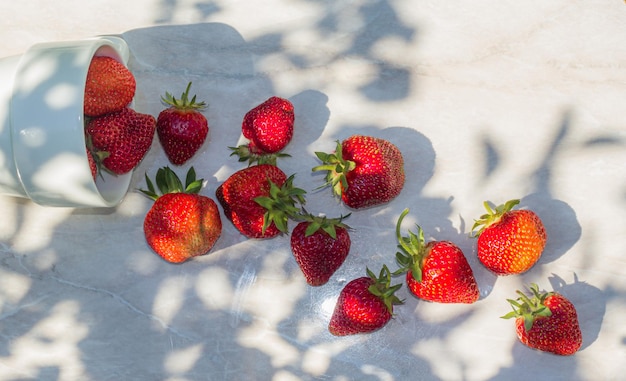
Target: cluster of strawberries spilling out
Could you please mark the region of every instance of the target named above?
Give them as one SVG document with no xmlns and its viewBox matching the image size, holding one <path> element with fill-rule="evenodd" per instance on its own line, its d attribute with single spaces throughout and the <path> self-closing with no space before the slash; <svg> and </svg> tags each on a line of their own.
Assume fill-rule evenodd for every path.
<svg viewBox="0 0 626 381">
<path fill-rule="evenodd" d="M 154 183 L 146 174 L 146 189 L 140 191 L 155 201 L 144 220 L 144 232 L 148 245 L 165 260 L 176 264 L 209 252 L 220 237 L 223 228 L 217 203 L 222 207 L 225 216 L 242 235 L 254 239 L 268 239 L 281 234 L 290 234 L 291 251 L 307 283 L 314 287 L 323 286 L 344 263 L 351 248 L 350 227 L 344 222 L 350 215 L 331 218 L 310 213 L 304 208 L 306 191 L 294 185 L 295 175 L 288 176 L 277 165 L 277 158 L 290 156 L 282 152 L 292 139 L 294 131 L 294 107 L 288 100 L 274 96 L 248 111 L 242 120 L 242 134 L 249 142 L 229 149 L 248 166 L 235 172 L 216 188 L 216 201 L 199 193 L 203 185 L 192 167 L 188 170 L 184 184 L 169 167 L 158 169 Z M 115 174 L 125 173 L 135 168 L 150 147 L 155 131 L 170 162 L 175 165 L 183 165 L 193 157 L 203 144 L 208 134 L 208 122 L 201 112 L 207 105 L 189 96 L 190 82 L 179 100 L 168 93 L 161 99 L 167 107 L 157 118 L 133 111 L 129 106 L 135 91 L 134 78 L 124 66 L 112 59 L 95 57 L 90 69 L 85 98 L 86 131 L 89 155 L 98 171 L 100 166 Z M 376 331 L 386 325 L 394 315 L 394 306 L 404 303 L 395 294 L 402 284 L 391 285 L 393 277 L 402 275 L 411 294 L 422 300 L 439 303 L 473 303 L 480 299 L 480 291 L 471 267 L 461 249 L 450 241 L 426 241 L 424 232 L 419 225 L 405 236 L 401 234 L 402 223 L 410 209 L 405 209 L 398 218 L 395 231 L 399 249 L 394 257 L 399 269 L 392 271 L 384 264 L 377 275 L 367 267 L 364 275 L 347 283 L 340 293 L 328 327 L 331 334 L 339 336 Z M 356 211 L 389 203 L 399 195 L 405 184 L 404 160 L 402 153 L 392 142 L 374 136 L 354 135 L 336 143 L 333 153 L 315 152 L 320 164 L 311 171 L 325 173 L 325 183 L 346 206 Z M 541 219 L 532 211 L 514 209 L 520 200 L 512 200 L 493 208 L 485 201 L 486 213 L 475 222 L 472 232 L 477 241 L 477 255 L 481 264 L 498 276 L 525 273 L 538 261 L 544 249 L 547 236 Z M 582 339 L 575 308 L 565 297 L 554 292 L 542 293 L 533 283 L 530 297 L 518 290 L 518 299 L 509 301 L 514 310 L 502 318 L 515 318 L 518 339 L 530 347 L 562 355 L 574 354 L 580 347 Z M 289 221 L 297 224 L 289 233 Z"/>
<path fill-rule="evenodd" d="M 86 80 L 84 99 L 85 130 L 87 156 L 94 181 L 102 169 L 114 175 L 125 174 L 135 169 L 150 149 L 156 131 L 162 146 L 171 163 L 181 165 L 188 161 L 200 148 L 208 136 L 208 122 L 200 111 L 207 105 L 203 102 L 196 102 L 196 97 L 189 98 L 191 82 L 178 100 L 168 92 L 162 99 L 163 103 L 168 107 L 159 114 L 157 120 L 151 115 L 137 112 L 130 107 L 136 91 L 136 81 L 133 75 L 124 64 L 109 56 L 94 56 L 90 64 Z"/>
<path fill-rule="evenodd" d="M 94 181 L 102 169 L 118 176 L 130 172 L 143 158 L 151 146 L 155 129 L 155 119 L 152 115 L 138 113 L 130 107 L 135 94 L 136 86 L 135 78 L 125 65 L 110 57 L 104 56 L 97 56 L 92 58 L 87 74 L 84 98 L 85 130 L 87 146 L 87 155 Z"/>
</svg>

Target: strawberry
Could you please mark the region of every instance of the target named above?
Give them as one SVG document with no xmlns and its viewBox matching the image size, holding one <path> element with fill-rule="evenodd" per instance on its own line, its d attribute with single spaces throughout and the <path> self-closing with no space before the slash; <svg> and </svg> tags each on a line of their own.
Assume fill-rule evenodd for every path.
<svg viewBox="0 0 626 381">
<path fill-rule="evenodd" d="M 531 348 L 560 355 L 571 355 L 578 351 L 582 344 L 582 336 L 575 307 L 567 298 L 557 292 L 540 292 L 536 284 L 531 284 L 530 289 L 532 296 L 530 297 L 518 290 L 519 297 L 515 300 L 508 300 L 514 310 L 501 317 L 505 319 L 515 318 L 516 333 L 521 342 Z"/>
<path fill-rule="evenodd" d="M 230 155 L 238 155 L 241 161 L 275 164 L 277 159 L 275 158 L 288 155 L 280 153 L 291 140 L 293 136 L 294 126 L 294 109 L 293 105 L 289 100 L 274 96 L 253 108 L 245 114 L 242 124 L 242 130 L 243 136 L 249 140 L 249 144 L 236 147 L 230 147 L 234 152 Z"/>
<path fill-rule="evenodd" d="M 158 170 L 156 174 L 156 185 L 162 194 L 158 194 L 151 180 L 145 175 L 148 190 L 140 190 L 143 194 L 156 201 L 146 215 L 144 221 L 144 232 L 147 243 L 157 254 L 167 261 L 173 263 L 180 263 L 197 256 L 205 254 L 210 251 L 221 234 L 222 225 L 217 204 L 211 198 L 198 194 L 202 187 L 202 179 L 196 180 L 195 170 L 191 167 L 187 173 L 185 187 L 174 172 L 168 166 Z"/>
<path fill-rule="evenodd" d="M 401 192 L 405 181 L 404 163 L 402 154 L 395 145 L 384 139 L 369 136 L 353 135 L 342 142 L 338 141 L 335 152 L 331 154 L 316 152 L 316 156 L 322 161 L 322 165 L 314 167 L 312 171 L 326 171 L 326 185 L 332 186 L 335 195 L 341 198 L 347 206 L 356 209 L 374 206 L 389 202 Z"/>
<path fill-rule="evenodd" d="M 393 275 L 406 273 L 407 286 L 414 295 L 424 300 L 442 303 L 464 303 L 471 304 L 479 299 L 479 289 L 472 270 L 463 253 L 454 243 L 447 241 L 435 241 L 425 242 L 423 230 L 417 225 L 417 234 L 409 231 L 409 237 L 401 237 L 400 229 L 403 218 L 408 214 L 409 210 L 405 209 L 401 214 L 396 224 L 396 234 L 401 251 L 395 255 L 400 268 Z"/>
<path fill-rule="evenodd" d="M 170 162 L 176 165 L 181 165 L 188 161 L 199 149 L 203 144 L 208 134 L 209 129 L 207 119 L 200 111 L 206 107 L 205 102 L 196 102 L 196 95 L 189 99 L 189 91 L 192 83 L 190 81 L 179 99 L 177 99 L 168 92 L 161 100 L 170 107 L 160 112 L 157 118 L 157 134 L 161 144 Z"/>
<path fill-rule="evenodd" d="M 367 268 L 367 276 L 357 278 L 347 283 L 340 293 L 334 310 L 329 323 L 329 332 L 334 335 L 341 336 L 372 332 L 385 326 L 393 315 L 393 306 L 404 303 L 393 294 L 400 288 L 401 284 L 390 286 L 391 274 L 387 267 L 383 266 L 378 277 Z"/>
<path fill-rule="evenodd" d="M 129 108 L 125 108 L 120 111 L 90 119 L 87 125 L 86 130 L 95 152 L 109 153 L 102 161 L 102 165 L 110 172 L 116 174 L 124 174 L 135 168 L 145 155 L 152 144 L 156 123 L 155 118 L 148 114 L 139 113 Z"/>
<path fill-rule="evenodd" d="M 330 278 L 345 260 L 350 250 L 351 240 L 348 231 L 349 227 L 342 222 L 349 215 L 331 219 L 324 217 L 314 216 L 306 212 L 301 217 L 302 221 L 298 223 L 292 232 L 290 242 L 293 255 L 305 277 L 308 284 L 312 286 L 320 286 L 326 284 Z"/>
<path fill-rule="evenodd" d="M 99 172 L 97 164 L 93 154 L 90 152 L 88 148 L 86 148 L 86 153 L 89 165 L 93 180 L 95 181 Z"/>
<path fill-rule="evenodd" d="M 98 151 L 94 149 L 92 140 L 91 135 L 85 134 L 86 147 L 86 151 L 88 162 L 92 176 L 95 182 L 99 174 L 101 177 L 102 162 L 105 158 L 109 156 L 109 152 Z"/>
<path fill-rule="evenodd" d="M 488 213 L 481 216 L 479 220 L 476 220 L 472 230 L 474 237 L 478 237 L 477 244 L 477 255 L 482 264 L 497 275 L 519 274 L 527 271 L 538 261 L 546 244 L 547 236 L 544 226 L 540 218 L 532 210 L 511 210 L 514 206 L 518 204 L 520 200 L 511 200 L 492 209 L 488 202 L 483 203 Z"/>
<path fill-rule="evenodd" d="M 130 104 L 135 94 L 136 88 L 136 82 L 132 73 L 127 69 L 125 65 L 110 57 L 102 56 L 96 56 L 92 58 L 87 74 L 84 95 L 84 114 L 94 117 L 121 110 Z"/>
<path fill-rule="evenodd" d="M 283 171 L 274 165 L 260 164 L 239 170 L 226 179 L 216 190 L 216 198 L 222 206 L 226 216 L 241 233 L 250 238 L 270 238 L 288 231 L 288 220 L 296 215 L 300 211 L 295 207 L 296 203 L 304 204 L 304 190 L 293 186 L 293 175 L 288 178 Z"/>
</svg>

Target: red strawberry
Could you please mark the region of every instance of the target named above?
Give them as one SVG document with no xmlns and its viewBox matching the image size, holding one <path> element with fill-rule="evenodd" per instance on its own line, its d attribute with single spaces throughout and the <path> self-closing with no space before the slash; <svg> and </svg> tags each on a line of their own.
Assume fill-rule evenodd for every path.
<svg viewBox="0 0 626 381">
<path fill-rule="evenodd" d="M 95 152 L 105 152 L 109 154 L 101 162 L 106 169 L 115 174 L 124 174 L 136 167 L 143 158 L 151 146 L 155 130 L 156 122 L 153 116 L 136 112 L 129 108 L 125 108 L 120 111 L 93 118 L 87 124 L 86 130 Z"/>
<path fill-rule="evenodd" d="M 354 135 L 337 144 L 335 152 L 331 154 L 316 152 L 317 157 L 321 160 L 323 164 L 313 168 L 313 171 L 327 171 L 326 179 L 327 185 L 331 185 L 335 194 L 340 197 L 346 205 L 352 208 L 362 208 L 374 206 L 389 202 L 401 192 L 405 181 L 404 163 L 402 154 L 396 146 L 386 140 L 370 136 Z"/>
<path fill-rule="evenodd" d="M 273 165 L 261 164 L 242 169 L 233 174 L 216 189 L 216 196 L 223 208 L 226 216 L 241 233 L 250 238 L 270 238 L 288 230 L 287 224 L 289 219 L 298 213 L 295 203 L 304 204 L 304 191 L 293 186 L 293 175 L 288 178 L 283 171 Z"/>
<path fill-rule="evenodd" d="M 94 117 L 121 110 L 130 104 L 135 94 L 136 86 L 136 82 L 132 73 L 127 69 L 125 65 L 112 58 L 104 56 L 97 56 L 92 58 L 87 74 L 84 97 L 84 113 L 89 116 Z"/>
<path fill-rule="evenodd" d="M 93 146 L 92 140 L 90 135 L 86 134 L 85 136 L 86 144 L 86 151 L 88 162 L 94 182 L 97 178 L 97 176 L 101 174 L 102 161 L 109 155 L 108 152 L 96 151 Z"/>
<path fill-rule="evenodd" d="M 478 237 L 477 244 L 477 254 L 480 262 L 497 275 L 519 274 L 529 270 L 539 259 L 546 244 L 547 236 L 544 226 L 540 218 L 530 210 L 511 210 L 514 206 L 518 204 L 520 200 L 511 200 L 493 210 L 488 203 L 484 203 L 487 213 L 480 217 L 473 226 L 472 231 L 479 230 L 473 234 Z"/>
<path fill-rule="evenodd" d="M 88 148 L 86 148 L 86 153 L 89 165 L 94 182 L 95 181 L 97 177 L 99 170 L 98 172 L 98 167 L 93 154 L 90 152 Z"/>
<path fill-rule="evenodd" d="M 518 290 L 519 297 L 515 300 L 508 299 L 514 310 L 503 316 L 504 319 L 516 318 L 515 322 L 517 335 L 520 341 L 531 348 L 553 353 L 559 355 L 571 355 L 578 351 L 582 344 L 582 336 L 575 307 L 569 300 L 562 295 L 555 292 L 540 293 L 537 284 L 531 284 L 530 290 L 532 294 L 531 298 Z"/>
<path fill-rule="evenodd" d="M 147 190 L 140 191 L 156 201 L 144 218 L 144 232 L 148 245 L 159 255 L 164 259 L 173 263 L 181 263 L 193 257 L 205 254 L 210 251 L 221 234 L 222 226 L 219 211 L 216 203 L 211 199 L 198 193 L 202 187 L 202 179 L 196 180 L 195 170 L 191 166 L 186 178 L 186 183 L 184 187 L 176 174 L 168 166 L 158 170 L 156 176 L 156 185 L 163 195 L 158 195 L 152 182 L 146 174 Z"/>
<path fill-rule="evenodd" d="M 191 82 L 189 82 L 185 91 L 178 100 L 168 92 L 161 100 L 170 107 L 160 112 L 157 119 L 157 133 L 161 144 L 170 162 L 176 165 L 181 165 L 188 161 L 198 150 L 205 141 L 209 131 L 207 118 L 199 112 L 207 106 L 204 102 L 196 102 L 196 95 L 189 99 L 189 93 Z"/>
<path fill-rule="evenodd" d="M 239 155 L 241 161 L 275 164 L 276 157 L 285 156 L 285 154 L 279 154 L 291 140 L 293 136 L 294 124 L 294 108 L 291 102 L 286 99 L 274 96 L 249 111 L 245 115 L 242 124 L 242 130 L 243 136 L 249 140 L 249 144 L 236 147 L 229 147 L 234 151 L 233 155 Z"/>
<path fill-rule="evenodd" d="M 471 304 L 479 299 L 479 289 L 472 270 L 460 248 L 448 241 L 433 241 L 425 243 L 423 230 L 417 225 L 417 234 L 409 231 L 409 237 L 401 237 L 400 229 L 403 218 L 408 214 L 409 210 L 405 209 L 399 217 L 396 227 L 396 234 L 399 244 L 399 248 L 403 251 L 397 253 L 396 258 L 401 268 L 393 274 L 396 275 L 406 272 L 407 286 L 416 297 L 429 301 L 444 303 L 464 303 Z"/>
<path fill-rule="evenodd" d="M 393 305 L 403 304 L 394 294 L 401 286 L 401 284 L 390 286 L 391 274 L 386 266 L 383 266 L 378 277 L 367 268 L 368 276 L 355 279 L 349 282 L 341 291 L 329 324 L 329 332 L 334 335 L 341 336 L 372 332 L 381 328 L 386 325 L 393 315 Z"/>
<path fill-rule="evenodd" d="M 293 255 L 303 273 L 308 284 L 312 286 L 319 286 L 327 283 L 330 278 L 345 260 L 350 250 L 351 240 L 348 231 L 349 227 L 342 222 L 347 216 L 331 219 L 315 216 L 307 213 L 300 218 L 304 219 L 293 229 L 290 242 Z"/>
</svg>

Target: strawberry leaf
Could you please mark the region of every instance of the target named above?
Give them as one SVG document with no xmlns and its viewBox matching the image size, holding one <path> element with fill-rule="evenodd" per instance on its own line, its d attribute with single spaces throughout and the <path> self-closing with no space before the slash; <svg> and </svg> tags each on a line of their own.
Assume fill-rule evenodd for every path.
<svg viewBox="0 0 626 381">
<path fill-rule="evenodd" d="M 195 169 L 192 166 L 187 172 L 186 177 L 185 188 L 180 179 L 173 170 L 168 167 L 163 167 L 158 169 L 155 177 L 156 189 L 154 184 L 146 173 L 145 176 L 147 190 L 139 189 L 139 191 L 148 197 L 154 200 L 158 199 L 159 195 L 164 195 L 170 193 L 182 193 L 197 194 L 202 189 L 204 179 L 196 179 Z"/>
<path fill-rule="evenodd" d="M 527 332 L 531 329 L 537 317 L 548 317 L 552 315 L 551 310 L 543 304 L 547 297 L 554 293 L 548 292 L 544 293 L 540 292 L 537 285 L 533 283 L 529 288 L 532 294 L 530 297 L 518 289 L 516 293 L 520 296 L 516 299 L 506 299 L 513 309 L 514 310 L 502 316 L 503 319 L 522 318 L 524 322 L 524 328 Z"/>
<path fill-rule="evenodd" d="M 472 227 L 471 231 L 470 236 L 475 238 L 479 236 L 486 228 L 495 223 L 499 221 L 504 214 L 512 210 L 521 200 L 515 199 L 506 202 L 506 203 L 497 206 L 493 209 L 487 200 L 483 204 L 487 212 L 486 214 L 481 215 L 479 219 L 475 221 Z"/>
</svg>

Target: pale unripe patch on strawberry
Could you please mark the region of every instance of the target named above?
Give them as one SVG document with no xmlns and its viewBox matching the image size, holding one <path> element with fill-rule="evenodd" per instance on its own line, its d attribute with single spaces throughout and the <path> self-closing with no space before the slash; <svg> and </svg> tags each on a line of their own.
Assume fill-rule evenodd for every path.
<svg viewBox="0 0 626 381">
<path fill-rule="evenodd" d="M 497 275 L 519 274 L 528 271 L 539 259 L 545 247 L 547 236 L 542 220 L 531 210 L 511 210 L 514 206 L 518 204 L 520 200 L 512 200 L 493 209 L 487 202 L 483 203 L 488 212 L 475 222 L 472 230 L 477 238 L 477 255 L 482 264 Z"/>
</svg>

